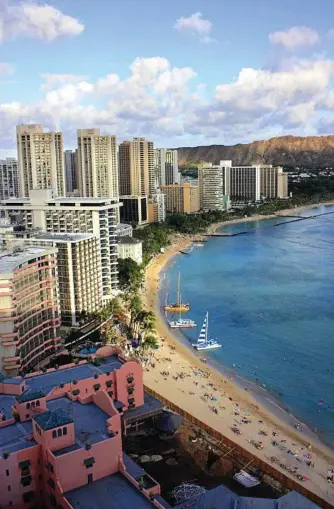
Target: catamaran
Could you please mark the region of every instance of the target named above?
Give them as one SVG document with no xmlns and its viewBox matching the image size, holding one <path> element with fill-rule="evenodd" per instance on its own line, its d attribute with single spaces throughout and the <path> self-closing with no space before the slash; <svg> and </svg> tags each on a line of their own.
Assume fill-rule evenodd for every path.
<svg viewBox="0 0 334 509">
<path fill-rule="evenodd" d="M 181 302 L 180 291 L 180 273 L 178 276 L 178 287 L 177 298 L 177 302 L 172 304 L 167 304 L 164 306 L 164 310 L 170 312 L 187 312 L 191 309 L 189 303 L 183 303 Z"/>
<path fill-rule="evenodd" d="M 209 315 L 207 311 L 197 342 L 197 343 L 192 344 L 193 347 L 199 351 L 203 350 L 214 349 L 222 347 L 222 345 L 215 340 L 213 339 L 208 339 L 208 327 Z"/>
</svg>

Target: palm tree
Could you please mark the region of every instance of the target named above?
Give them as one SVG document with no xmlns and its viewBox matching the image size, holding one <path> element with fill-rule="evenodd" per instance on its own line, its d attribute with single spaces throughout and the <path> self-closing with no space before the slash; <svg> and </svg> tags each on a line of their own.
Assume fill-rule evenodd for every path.
<svg viewBox="0 0 334 509">
<path fill-rule="evenodd" d="M 146 350 L 149 349 L 153 349 L 157 348 L 159 344 L 156 336 L 151 334 L 152 335 L 147 335 L 143 344 L 143 348 Z"/>
</svg>

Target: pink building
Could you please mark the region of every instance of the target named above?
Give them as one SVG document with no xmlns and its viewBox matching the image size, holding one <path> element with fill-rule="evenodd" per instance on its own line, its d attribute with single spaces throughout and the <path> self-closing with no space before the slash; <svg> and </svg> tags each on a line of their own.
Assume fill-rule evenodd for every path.
<svg viewBox="0 0 334 509">
<path fill-rule="evenodd" d="M 0 370 L 6 376 L 15 376 L 22 370 L 28 370 L 58 351 L 61 346 L 59 331 L 60 324 L 56 272 L 56 248 L 49 248 L 28 247 L 12 252 L 4 252 L 0 254 Z"/>
<path fill-rule="evenodd" d="M 162 509 L 170 506 L 160 497 L 160 485 L 141 468 L 122 452 L 122 432 L 134 422 L 162 409 L 161 403 L 144 394 L 142 368 L 139 362 L 132 360 L 126 362 L 120 356 L 120 351 L 105 346 L 97 352 L 97 363 L 90 364 L 83 360 L 78 366 L 73 364 L 56 370 L 51 368 L 46 374 L 38 373 L 21 378 L 1 379 L 0 386 L 0 508 L 30 509 L 34 508 L 79 509 L 93 508 L 104 509 L 143 509 L 155 507 Z"/>
</svg>

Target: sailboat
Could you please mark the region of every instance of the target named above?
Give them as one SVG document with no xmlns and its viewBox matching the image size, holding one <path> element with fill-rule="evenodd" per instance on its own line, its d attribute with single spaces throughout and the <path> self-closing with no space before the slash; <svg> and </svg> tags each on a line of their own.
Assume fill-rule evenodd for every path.
<svg viewBox="0 0 334 509">
<path fill-rule="evenodd" d="M 194 320 L 190 319 L 183 319 L 181 316 L 181 294 L 179 294 L 179 302 L 180 300 L 179 309 L 179 317 L 177 320 L 169 321 L 169 326 L 172 328 L 193 328 L 197 327 L 197 326 Z"/>
<path fill-rule="evenodd" d="M 183 303 L 181 302 L 180 291 L 180 273 L 178 276 L 178 284 L 177 303 L 171 304 L 167 304 L 164 306 L 164 310 L 170 312 L 187 312 L 191 309 L 189 303 Z"/>
<path fill-rule="evenodd" d="M 208 331 L 209 313 L 207 312 L 198 338 L 197 343 L 192 344 L 193 347 L 199 351 L 203 350 L 214 349 L 222 347 L 222 345 L 215 340 L 213 339 L 208 339 Z"/>
</svg>

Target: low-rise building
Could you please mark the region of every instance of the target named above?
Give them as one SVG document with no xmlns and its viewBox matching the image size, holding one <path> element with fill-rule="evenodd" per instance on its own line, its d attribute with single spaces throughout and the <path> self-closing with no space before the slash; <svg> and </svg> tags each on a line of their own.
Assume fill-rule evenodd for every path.
<svg viewBox="0 0 334 509">
<path fill-rule="evenodd" d="M 132 226 L 124 223 L 119 223 L 116 228 L 116 235 L 117 237 L 121 237 L 125 236 L 132 237 L 133 233 L 133 229 Z"/>
<path fill-rule="evenodd" d="M 11 252 L 7 251 L 0 253 L 0 372 L 7 376 L 15 376 L 21 371 L 29 370 L 59 351 L 61 347 L 61 339 L 59 333 L 60 320 L 58 294 L 56 257 L 57 249 L 53 247 L 24 247 Z"/>
<path fill-rule="evenodd" d="M 174 185 L 161 186 L 161 191 L 165 196 L 166 207 L 166 211 L 170 213 L 192 213 L 200 211 L 199 187 L 194 185 L 188 184 L 178 184 Z"/>
<path fill-rule="evenodd" d="M 142 242 L 138 239 L 131 237 L 123 236 L 125 237 L 117 237 L 118 258 L 124 259 L 129 258 L 133 259 L 136 263 L 141 264 L 142 262 Z"/>
<path fill-rule="evenodd" d="M 1 412 L 0 445 L 1 451 L 0 504 L 3 509 L 61 508 L 68 509 L 95 507 L 99 509 L 118 509 L 122 507 L 137 509 L 150 509 L 166 507 L 159 504 L 160 487 L 157 482 L 123 452 L 122 429 L 126 431 L 135 423 L 162 411 L 163 404 L 144 393 L 142 368 L 140 362 L 132 360 L 126 362 L 119 355 L 121 351 L 108 347 L 98 350 L 99 367 L 85 361 L 77 366 L 71 365 L 49 370 L 44 374 L 40 372 L 26 378 L 0 379 L 0 406 Z"/>
</svg>

